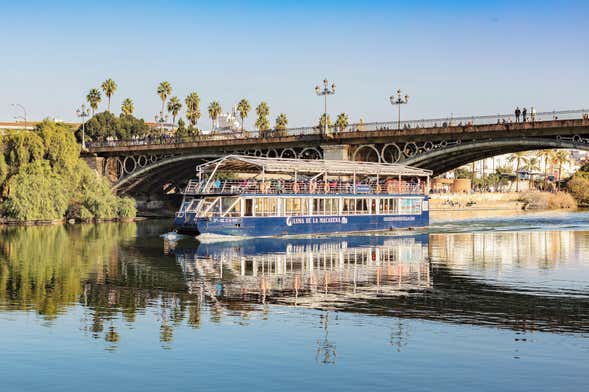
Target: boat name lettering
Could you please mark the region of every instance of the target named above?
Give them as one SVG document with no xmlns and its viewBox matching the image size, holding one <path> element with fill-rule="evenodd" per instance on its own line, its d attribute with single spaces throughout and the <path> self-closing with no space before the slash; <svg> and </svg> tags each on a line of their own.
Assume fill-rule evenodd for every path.
<svg viewBox="0 0 589 392">
<path fill-rule="evenodd" d="M 330 224 L 334 223 L 341 224 L 347 224 L 349 220 L 345 217 L 339 217 L 336 216 L 332 217 L 286 217 L 286 225 L 289 226 L 300 224 Z"/>
</svg>

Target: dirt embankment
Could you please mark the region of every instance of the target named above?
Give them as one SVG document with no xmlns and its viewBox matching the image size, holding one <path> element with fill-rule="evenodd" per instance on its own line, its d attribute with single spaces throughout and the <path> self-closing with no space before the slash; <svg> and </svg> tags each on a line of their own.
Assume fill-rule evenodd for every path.
<svg viewBox="0 0 589 392">
<path fill-rule="evenodd" d="M 577 207 L 575 200 L 570 194 L 563 192 L 530 192 L 520 193 L 513 192 L 509 193 L 478 193 L 468 194 L 464 193 L 458 194 L 431 194 L 430 207 L 432 211 L 465 210 L 505 210 L 540 209 L 572 209 Z"/>
</svg>

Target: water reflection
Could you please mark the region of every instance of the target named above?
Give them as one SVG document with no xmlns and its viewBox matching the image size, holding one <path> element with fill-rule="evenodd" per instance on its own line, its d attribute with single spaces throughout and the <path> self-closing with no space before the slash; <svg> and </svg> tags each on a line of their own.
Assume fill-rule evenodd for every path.
<svg viewBox="0 0 589 392">
<path fill-rule="evenodd" d="M 237 301 L 302 305 L 318 308 L 330 308 L 341 302 L 359 301 L 381 295 L 394 295 L 412 290 L 418 291 L 430 287 L 430 275 L 427 260 L 428 256 L 427 235 L 400 237 L 373 237 L 365 236 L 319 239 L 255 239 L 232 243 L 200 244 L 192 248 L 177 246 L 173 252 L 184 273 L 191 293 L 202 293 L 214 302 Z"/>
<path fill-rule="evenodd" d="M 408 319 L 425 319 L 472 325 L 488 325 L 524 331 L 533 330 L 575 333 L 589 333 L 589 231 L 484 232 L 451 234 L 441 233 L 394 236 L 355 236 L 312 239 L 263 239 L 202 245 L 190 238 L 171 243 L 158 238 L 165 226 L 152 222 L 137 223 L 38 227 L 0 228 L 0 313 L 34 311 L 49 326 L 63 314 L 81 308 L 82 333 L 92 338 L 103 340 L 107 349 L 115 349 L 130 335 L 133 324 L 146 322 L 145 315 L 157 320 L 157 333 L 163 349 L 172 347 L 178 327 L 185 325 L 198 330 L 205 319 L 213 323 L 228 321 L 247 326 L 252 318 L 267 318 L 273 304 L 321 309 L 318 323 L 324 332 L 316 339 L 316 361 L 327 364 L 336 362 L 336 344 L 329 336 L 329 326 L 341 311 L 396 317 L 396 326 L 391 329 L 390 344 L 400 351 L 409 340 Z"/>
</svg>

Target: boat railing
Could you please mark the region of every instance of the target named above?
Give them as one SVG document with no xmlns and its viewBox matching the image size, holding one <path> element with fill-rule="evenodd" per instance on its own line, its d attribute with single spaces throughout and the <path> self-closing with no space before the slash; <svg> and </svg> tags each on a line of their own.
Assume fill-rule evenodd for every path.
<svg viewBox="0 0 589 392">
<path fill-rule="evenodd" d="M 357 195 L 370 194 L 426 194 L 426 183 L 392 180 L 376 183 L 356 183 L 344 181 L 297 181 L 269 181 L 235 180 L 215 181 L 206 186 L 205 183 L 192 180 L 187 186 L 184 193 L 190 195 L 225 195 L 248 194 L 267 194 L 284 195 L 307 194 L 323 194 L 327 195 L 342 194 L 353 194 Z"/>
</svg>

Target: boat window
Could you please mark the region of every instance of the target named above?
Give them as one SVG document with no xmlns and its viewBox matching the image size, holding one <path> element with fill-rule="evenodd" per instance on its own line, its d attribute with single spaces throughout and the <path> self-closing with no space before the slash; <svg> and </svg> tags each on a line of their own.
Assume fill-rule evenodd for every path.
<svg viewBox="0 0 589 392">
<path fill-rule="evenodd" d="M 380 213 L 385 214 L 397 214 L 398 212 L 398 200 L 393 198 L 385 198 L 381 200 Z"/>
<path fill-rule="evenodd" d="M 307 215 L 309 210 L 309 199 L 305 198 L 284 198 L 284 209 L 285 215 Z"/>
<path fill-rule="evenodd" d="M 277 211 L 277 200 L 274 198 L 256 198 L 255 201 L 255 212 L 256 216 L 275 216 Z"/>
<path fill-rule="evenodd" d="M 399 200 L 399 214 L 421 214 L 421 200 L 419 199 L 411 199 L 403 198 Z"/>
<path fill-rule="evenodd" d="M 367 199 L 356 199 L 356 214 L 367 214 L 368 212 L 368 204 Z"/>
<path fill-rule="evenodd" d="M 222 213 L 226 216 L 241 216 L 241 203 L 238 197 L 224 197 L 222 200 Z"/>
<path fill-rule="evenodd" d="M 325 199 L 313 199 L 313 214 L 316 215 L 322 215 L 324 214 L 325 206 Z"/>
</svg>

